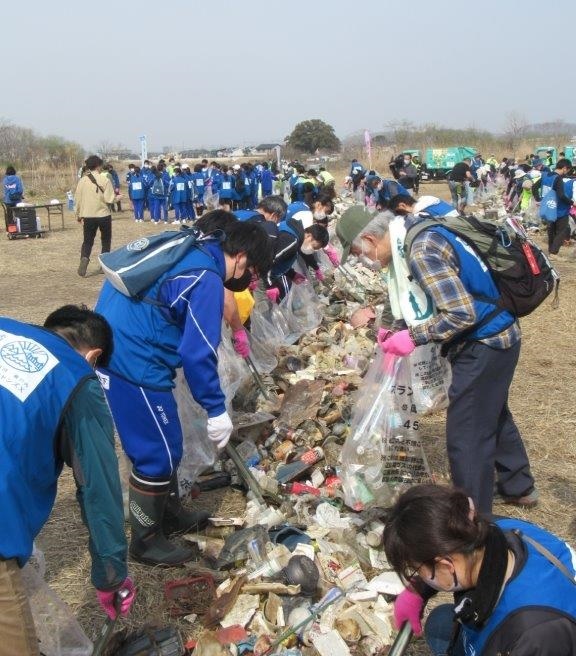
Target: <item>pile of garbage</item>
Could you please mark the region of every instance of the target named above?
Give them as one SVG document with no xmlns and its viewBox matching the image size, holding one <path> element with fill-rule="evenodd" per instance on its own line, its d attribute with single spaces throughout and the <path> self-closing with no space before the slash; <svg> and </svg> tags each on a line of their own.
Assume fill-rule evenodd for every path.
<svg viewBox="0 0 576 656">
<path fill-rule="evenodd" d="M 419 437 L 420 417 L 445 406 L 449 379 L 436 345 L 417 348 L 409 358 L 384 357 L 376 347 L 376 331 L 388 305 L 385 278 L 352 259 L 334 270 L 327 257 L 319 260 L 326 276 L 322 284 L 310 278 L 294 286 L 278 306 L 257 293 L 251 319 L 251 357 L 245 361 L 234 352 L 229 333 L 224 329 L 219 354 L 219 374 L 236 431 L 222 454 L 207 437 L 205 412 L 193 400 L 183 376 L 178 374 L 175 393 L 184 435 L 184 454 L 178 473 L 183 495 L 197 490 L 202 474 L 245 489 L 247 505 L 237 516 L 211 517 L 211 526 L 203 533 L 183 536 L 196 544 L 203 559 L 187 568 L 188 576 L 166 583 L 164 597 L 171 616 L 189 622 L 194 639 L 185 644 L 174 627 L 133 637 L 132 645 L 153 638 L 166 647 L 162 654 L 192 653 L 202 656 L 241 654 L 296 656 L 316 653 L 322 656 L 373 655 L 386 653 L 395 638 L 391 620 L 393 599 L 403 590 L 403 583 L 390 568 L 381 549 L 387 508 L 410 485 L 429 480 L 430 472 Z M 119 646 L 114 653 L 150 653 L 122 650 Z"/>
<path fill-rule="evenodd" d="M 430 472 L 418 435 L 420 416 L 446 406 L 448 378 L 446 368 L 435 345 L 418 348 L 410 358 L 385 357 L 375 348 L 377 324 L 354 326 L 350 319 L 368 305 L 378 317 L 387 300 L 382 275 L 353 262 L 328 273 L 324 286 L 309 281 L 292 287 L 290 295 L 278 306 L 259 298 L 252 316 L 252 363 L 241 362 L 224 342 L 219 358 L 224 383 L 237 432 L 221 457 L 204 458 L 205 466 L 229 476 L 231 483 L 245 487 L 248 496 L 245 511 L 236 517 L 214 517 L 207 534 L 185 536 L 201 550 L 204 570 L 196 569 L 197 577 L 177 583 L 166 597 L 173 614 L 202 624 L 203 630 L 189 645 L 198 656 L 229 653 L 282 654 L 318 653 L 324 656 L 385 653 L 395 637 L 391 621 L 392 601 L 404 586 L 389 566 L 381 549 L 386 510 L 407 486 L 430 480 Z M 197 451 L 208 440 L 198 439 L 199 421 L 188 437 L 180 477 L 193 484 L 194 476 L 186 470 L 200 461 Z M 261 353 L 274 354 L 275 366 L 260 363 Z M 192 398 L 178 398 L 181 408 L 192 407 Z M 210 602 L 192 592 L 200 584 Z M 178 385 L 178 394 L 186 394 L 184 385 Z"/>
</svg>

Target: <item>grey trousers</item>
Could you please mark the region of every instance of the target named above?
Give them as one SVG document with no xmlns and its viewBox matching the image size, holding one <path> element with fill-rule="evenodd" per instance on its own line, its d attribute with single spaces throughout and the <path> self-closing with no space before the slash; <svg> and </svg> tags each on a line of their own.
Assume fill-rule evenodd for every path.
<svg viewBox="0 0 576 656">
<path fill-rule="evenodd" d="M 534 485 L 527 454 L 521 437 L 508 407 L 508 394 L 520 353 L 520 342 L 505 350 L 494 349 L 479 342 L 470 342 L 456 355 L 451 359 L 452 381 L 449 391 L 446 432 L 447 436 L 447 449 L 453 483 L 467 492 L 473 499 L 479 512 L 488 513 L 492 511 L 495 471 L 499 490 L 504 496 L 521 496 L 531 491 Z"/>
</svg>

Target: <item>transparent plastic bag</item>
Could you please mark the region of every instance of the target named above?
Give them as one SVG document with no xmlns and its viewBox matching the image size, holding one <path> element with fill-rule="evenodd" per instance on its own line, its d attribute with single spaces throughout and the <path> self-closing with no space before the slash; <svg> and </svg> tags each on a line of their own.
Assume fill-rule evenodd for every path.
<svg viewBox="0 0 576 656">
<path fill-rule="evenodd" d="M 57 595 L 44 580 L 45 570 L 44 554 L 35 545 L 32 556 L 21 572 L 25 590 L 31 609 L 38 640 L 39 651 L 46 656 L 90 656 L 93 650 L 93 646 L 74 616 L 71 610 Z"/>
<path fill-rule="evenodd" d="M 183 434 L 183 455 L 178 470 L 179 487 L 181 494 L 187 495 L 200 474 L 215 463 L 218 451 L 216 445 L 209 440 L 207 432 L 207 413 L 193 398 L 182 370 L 178 369 L 176 377 L 176 386 L 174 392 Z"/>
<path fill-rule="evenodd" d="M 261 374 L 270 374 L 278 365 L 278 360 L 275 355 L 273 350 L 267 348 L 265 343 L 260 338 L 255 336 L 251 330 L 249 334 L 251 353 L 250 357 L 257 371 Z"/>
<path fill-rule="evenodd" d="M 262 346 L 273 353 L 277 353 L 280 348 L 285 345 L 294 343 L 298 339 L 299 335 L 292 333 L 285 316 L 278 305 L 267 300 L 263 300 L 257 304 L 251 316 L 251 333 L 254 338 L 259 341 Z"/>
<path fill-rule="evenodd" d="M 309 281 L 304 281 L 298 284 L 292 284 L 289 292 L 279 305 L 280 309 L 285 317 L 291 332 L 297 334 L 298 338 L 302 335 L 318 327 L 322 321 L 323 315 L 321 303 L 313 287 Z"/>
<path fill-rule="evenodd" d="M 203 200 L 204 207 L 208 211 L 220 208 L 219 207 L 219 193 L 214 193 L 210 187 L 207 187 L 204 193 Z"/>
<path fill-rule="evenodd" d="M 235 352 L 232 342 L 230 330 L 223 325 L 222 330 L 221 342 L 218 351 L 218 371 L 222 390 L 226 398 L 226 405 L 230 411 L 232 400 L 244 380 L 250 378 L 251 374 L 244 359 Z"/>
<path fill-rule="evenodd" d="M 199 475 L 215 463 L 218 451 L 214 444 L 209 440 L 207 432 L 207 415 L 205 411 L 193 398 L 182 370 L 178 369 L 174 394 L 177 404 L 183 435 L 183 456 L 178 471 L 180 491 L 184 494 L 189 492 Z M 226 406 L 230 414 L 232 400 L 238 389 L 244 380 L 251 375 L 243 359 L 235 353 L 231 341 L 229 329 L 222 330 L 222 338 L 218 351 L 218 371 L 222 390 L 226 398 Z"/>
<path fill-rule="evenodd" d="M 384 355 L 379 351 L 368 371 L 362 386 L 359 390 L 351 423 L 351 431 L 341 451 L 339 472 L 342 482 L 346 505 L 358 511 L 374 505 L 389 506 L 399 492 L 408 486 L 430 479 L 430 471 L 418 435 L 420 425 L 413 397 L 410 379 L 410 363 L 408 359 Z"/>
<path fill-rule="evenodd" d="M 418 414 L 428 414 L 446 408 L 448 404 L 448 391 L 451 380 L 451 370 L 447 360 L 440 355 L 441 345 L 433 342 L 425 345 L 417 347 L 409 357 L 410 365 L 411 384 L 413 395 L 413 400 Z"/>
</svg>

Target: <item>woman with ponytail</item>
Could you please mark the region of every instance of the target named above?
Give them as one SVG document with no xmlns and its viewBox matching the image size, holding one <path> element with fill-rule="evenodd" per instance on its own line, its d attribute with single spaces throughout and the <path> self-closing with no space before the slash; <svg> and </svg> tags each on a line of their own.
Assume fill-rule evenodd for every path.
<svg viewBox="0 0 576 656">
<path fill-rule="evenodd" d="M 575 574 L 576 554 L 565 542 L 541 528 L 522 520 L 506 518 L 486 518 L 476 513 L 473 503 L 465 493 L 453 488 L 435 485 L 418 485 L 402 495 L 390 512 L 384 534 L 384 548 L 389 563 L 404 580 L 407 587 L 396 599 L 394 613 L 397 628 L 408 621 L 416 635 L 422 634 L 421 617 L 426 602 L 439 591 L 454 593 L 454 603 L 437 606 L 428 617 L 424 631 L 427 642 L 435 655 L 469 656 L 526 655 L 566 656 L 576 654 L 576 591 Z"/>
</svg>

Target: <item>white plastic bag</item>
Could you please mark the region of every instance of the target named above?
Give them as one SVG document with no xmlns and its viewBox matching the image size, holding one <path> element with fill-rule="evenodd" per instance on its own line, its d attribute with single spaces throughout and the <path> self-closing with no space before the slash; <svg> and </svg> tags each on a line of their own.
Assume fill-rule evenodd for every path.
<svg viewBox="0 0 576 656">
<path fill-rule="evenodd" d="M 22 577 L 26 593 L 31 609 L 37 636 L 39 641 L 39 651 L 46 656 L 89 656 L 93 650 L 93 646 L 74 616 L 71 610 L 48 585 L 44 580 L 45 564 L 43 553 L 34 546 L 34 551 L 30 560 L 22 570 Z"/>
</svg>

